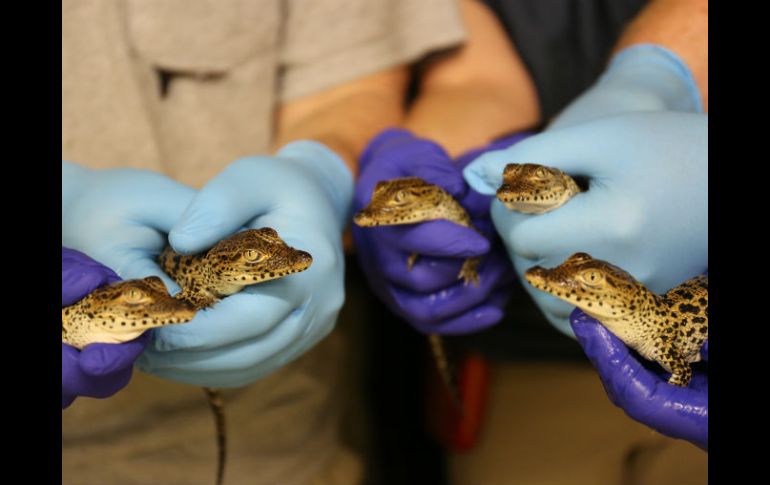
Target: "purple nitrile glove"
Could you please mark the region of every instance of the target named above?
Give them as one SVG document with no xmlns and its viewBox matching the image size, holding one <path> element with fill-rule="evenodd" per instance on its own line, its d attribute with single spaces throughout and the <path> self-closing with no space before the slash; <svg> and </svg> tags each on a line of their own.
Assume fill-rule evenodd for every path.
<svg viewBox="0 0 770 485">
<path fill-rule="evenodd" d="M 416 137 L 406 130 L 390 129 L 382 132 L 370 142 L 361 157 L 361 174 L 355 188 L 353 211 L 357 212 L 369 203 L 375 186 L 380 181 L 401 177 L 415 176 L 442 187 L 462 204 L 470 215 L 474 226 L 483 234 L 451 222 L 440 220 L 411 225 L 364 228 L 353 225 L 352 232 L 359 260 L 371 287 L 390 309 L 413 325 L 419 332 L 453 335 L 475 332 L 497 323 L 503 316 L 503 308 L 508 298 L 514 275 L 506 253 L 500 244 L 489 215 L 491 198 L 471 191 L 462 176 L 462 168 L 482 151 L 509 146 L 525 136 L 521 135 L 469 153 L 454 162 L 437 143 Z M 485 256 L 479 267 L 480 286 L 465 285 L 457 276 L 464 259 L 475 256 Z M 407 259 L 412 252 L 420 255 L 411 272 L 407 268 Z"/>
<path fill-rule="evenodd" d="M 133 363 L 142 352 L 148 342 L 148 332 L 129 342 L 118 344 L 90 344 L 81 351 L 69 345 L 62 343 L 62 409 L 67 408 L 79 396 L 102 398 L 109 397 L 127 385 L 131 377 Z M 77 251 L 62 247 L 62 307 L 73 304 L 86 296 L 97 288 L 120 280 L 119 276 L 109 268 L 95 261 L 86 255 Z"/>
<path fill-rule="evenodd" d="M 669 437 L 686 440 L 708 452 L 708 374 L 694 369 L 692 381 L 687 388 L 667 384 L 667 376 L 662 368 L 657 372 L 648 370 L 627 347 L 624 343 L 598 322 L 576 308 L 570 316 L 571 326 L 579 342 L 597 371 L 611 401 L 633 419 L 652 428 Z M 701 351 L 702 359 L 708 361 L 708 340 Z"/>
</svg>

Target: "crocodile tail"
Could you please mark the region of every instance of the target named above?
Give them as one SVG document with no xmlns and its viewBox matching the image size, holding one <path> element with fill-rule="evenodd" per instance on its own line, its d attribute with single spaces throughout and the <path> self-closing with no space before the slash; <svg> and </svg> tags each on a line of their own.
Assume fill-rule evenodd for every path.
<svg viewBox="0 0 770 485">
<path fill-rule="evenodd" d="M 217 443 L 217 461 L 216 484 L 221 485 L 223 481 L 226 459 L 226 446 L 227 442 L 226 437 L 226 425 L 224 409 L 224 400 L 220 390 L 204 387 L 203 388 L 214 417 Z"/>
</svg>

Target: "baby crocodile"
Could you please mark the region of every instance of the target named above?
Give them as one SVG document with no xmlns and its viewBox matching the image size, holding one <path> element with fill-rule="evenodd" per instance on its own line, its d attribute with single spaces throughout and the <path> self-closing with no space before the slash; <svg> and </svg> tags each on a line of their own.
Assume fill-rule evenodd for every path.
<svg viewBox="0 0 770 485">
<path fill-rule="evenodd" d="M 196 255 L 179 255 L 168 245 L 159 256 L 159 264 L 183 289 L 175 298 L 188 302 L 197 310 L 211 306 L 223 297 L 236 293 L 247 286 L 304 271 L 312 265 L 312 256 L 308 253 L 288 246 L 271 227 L 239 232 L 219 242 L 205 253 Z M 221 392 L 204 386 L 209 404 L 214 414 L 217 433 L 218 452 L 217 485 L 222 484 L 226 459 L 226 426 L 224 412 L 224 400 Z"/>
<path fill-rule="evenodd" d="M 354 216 L 354 222 L 362 227 L 411 224 L 441 219 L 445 219 L 469 228 L 473 229 L 470 217 L 466 211 L 450 194 L 440 187 L 426 182 L 419 177 L 404 177 L 379 182 L 375 187 L 370 203 Z M 429 334 L 428 340 L 438 371 L 451 393 L 456 406 L 461 411 L 459 393 L 441 337 L 436 334 Z M 479 285 L 478 270 L 480 257 L 473 257 L 465 260 L 458 274 L 458 279 L 463 279 L 466 285 L 471 282 L 475 285 Z M 411 254 L 407 261 L 407 268 L 411 270 L 418 254 Z"/>
<path fill-rule="evenodd" d="M 509 209 L 526 214 L 542 214 L 560 207 L 581 190 L 576 181 L 571 177 L 558 169 L 535 164 L 509 164 L 504 168 L 503 183 L 497 191 L 496 196 Z"/>
<path fill-rule="evenodd" d="M 470 217 L 466 211 L 450 194 L 440 187 L 426 182 L 419 177 L 404 177 L 379 182 L 375 187 L 370 203 L 354 216 L 354 222 L 361 227 L 372 227 L 384 225 L 394 225 L 411 224 L 441 219 L 445 219 L 463 226 L 473 229 Z M 466 284 L 471 283 L 478 285 L 478 266 L 481 258 L 473 257 L 465 260 L 458 274 L 458 279 L 463 279 Z M 413 253 L 406 262 L 410 271 L 418 255 Z"/>
<path fill-rule="evenodd" d="M 122 281 L 97 289 L 78 302 L 62 309 L 62 342 L 80 349 L 91 343 L 119 343 L 135 339 L 148 329 L 190 321 L 196 313 L 192 305 L 185 301 L 175 299 L 169 295 L 164 284 L 160 278 L 154 276 L 142 279 Z"/>
<path fill-rule="evenodd" d="M 212 305 L 223 297 L 236 293 L 247 286 L 304 271 L 312 264 L 312 257 L 309 253 L 295 249 L 287 245 L 272 227 L 248 230 L 237 233 L 219 242 L 204 254 L 183 256 L 175 252 L 168 245 L 159 256 L 159 263 L 162 269 L 178 283 L 183 290 L 175 297 L 189 302 L 198 310 Z"/>
<path fill-rule="evenodd" d="M 525 277 L 530 284 L 539 289 L 577 306 L 587 314 L 599 321 L 621 340 L 645 358 L 659 363 L 670 375 L 669 384 L 686 387 L 692 378 L 690 363 L 701 361 L 700 351 L 708 336 L 708 276 L 698 276 L 690 279 L 661 296 L 654 294 L 625 271 L 607 262 L 595 259 L 585 253 L 576 253 L 554 269 L 545 269 L 537 266 L 525 271 Z"/>
<path fill-rule="evenodd" d="M 140 280 L 128 280 L 98 289 L 79 302 L 62 310 L 62 341 L 81 349 L 87 344 L 96 342 L 119 343 L 134 339 L 147 329 L 192 320 L 196 311 L 214 304 L 220 298 L 238 292 L 245 286 L 303 271 L 313 263 L 309 253 L 289 247 L 272 228 L 242 231 L 221 241 L 204 254 L 191 256 L 181 256 L 167 246 L 158 258 L 162 268 L 181 285 L 182 291 L 174 297 L 170 296 L 160 278 L 150 277 Z M 223 482 L 226 447 L 224 405 L 221 394 L 214 389 L 204 388 L 215 418 L 218 450 L 217 485 Z"/>
</svg>

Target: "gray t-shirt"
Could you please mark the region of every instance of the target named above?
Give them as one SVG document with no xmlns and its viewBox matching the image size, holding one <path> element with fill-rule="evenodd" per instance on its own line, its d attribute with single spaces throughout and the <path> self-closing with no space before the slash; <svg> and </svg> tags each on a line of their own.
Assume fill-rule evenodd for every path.
<svg viewBox="0 0 770 485">
<path fill-rule="evenodd" d="M 238 157 L 266 152 L 274 134 L 274 114 L 280 102 L 312 94 L 356 78 L 419 59 L 427 53 L 459 44 L 465 36 L 456 0 L 67 0 L 62 4 L 62 158 L 91 167 L 123 166 L 154 169 L 197 188 Z"/>
</svg>

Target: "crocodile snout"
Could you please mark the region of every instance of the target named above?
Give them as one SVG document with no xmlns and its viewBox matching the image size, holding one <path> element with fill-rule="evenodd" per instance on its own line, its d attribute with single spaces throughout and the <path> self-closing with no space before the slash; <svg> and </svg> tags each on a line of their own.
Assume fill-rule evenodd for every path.
<svg viewBox="0 0 770 485">
<path fill-rule="evenodd" d="M 365 209 L 364 209 L 355 214 L 353 219 L 355 224 L 362 227 L 368 227 L 374 225 L 375 221 L 371 213 Z"/>
<path fill-rule="evenodd" d="M 297 251 L 296 264 L 300 265 L 301 269 L 305 269 L 309 267 L 312 263 L 313 259 L 310 253 L 303 251 Z"/>
<path fill-rule="evenodd" d="M 544 288 L 547 281 L 547 278 L 549 271 L 539 266 L 535 266 L 525 271 L 524 275 L 526 280 L 532 285 L 538 288 Z"/>
</svg>

